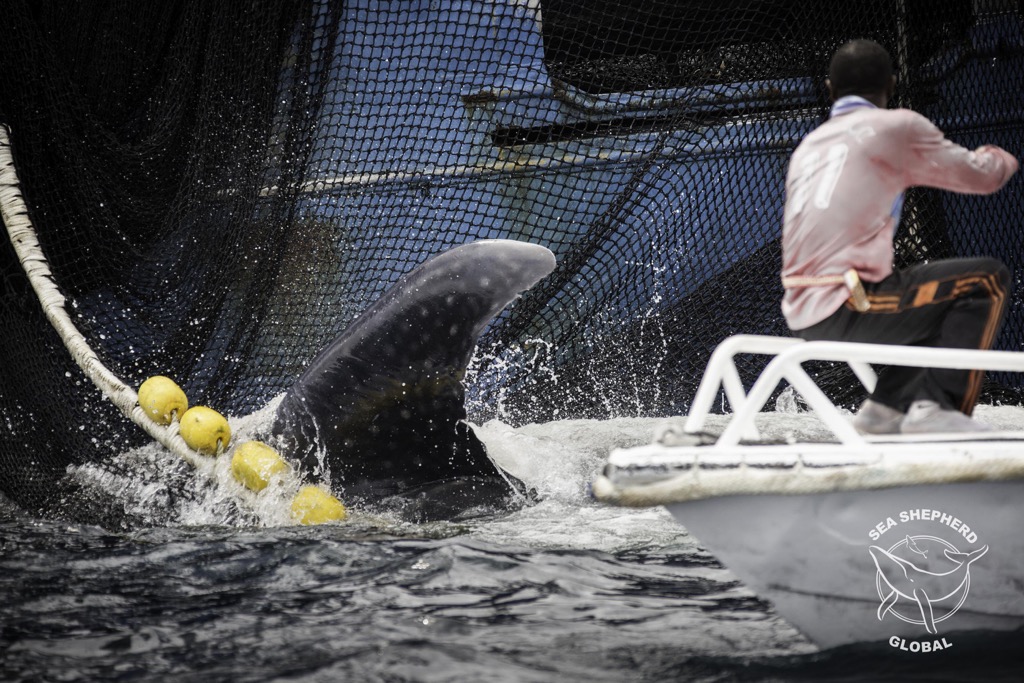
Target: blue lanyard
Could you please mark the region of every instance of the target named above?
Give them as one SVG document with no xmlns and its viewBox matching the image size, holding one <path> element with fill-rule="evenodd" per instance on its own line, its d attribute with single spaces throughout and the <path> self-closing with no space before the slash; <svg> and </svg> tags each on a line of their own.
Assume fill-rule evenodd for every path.
<svg viewBox="0 0 1024 683">
<path fill-rule="evenodd" d="M 830 118 L 842 115 L 863 107 L 878 108 L 874 104 L 859 96 L 849 95 L 840 98 L 833 103 L 830 113 Z"/>
</svg>

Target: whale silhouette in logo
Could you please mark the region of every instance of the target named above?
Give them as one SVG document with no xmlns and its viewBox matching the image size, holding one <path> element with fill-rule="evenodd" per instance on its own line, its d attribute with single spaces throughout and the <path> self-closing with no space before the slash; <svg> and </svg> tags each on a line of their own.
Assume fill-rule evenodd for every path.
<svg viewBox="0 0 1024 683">
<path fill-rule="evenodd" d="M 918 546 L 915 539 L 908 535 L 905 538 L 905 544 L 908 549 L 924 557 L 927 557 L 927 550 L 923 550 L 920 548 Z"/>
<path fill-rule="evenodd" d="M 433 257 L 402 277 L 315 358 L 279 403 L 272 428 L 274 442 L 309 478 L 329 481 L 332 489 L 347 501 L 385 501 L 404 517 L 417 520 L 452 518 L 472 508 L 513 499 L 526 492 L 520 481 L 497 468 L 467 422 L 462 381 L 481 333 L 496 315 L 555 268 L 553 252 L 539 245 L 509 240 L 483 240 L 456 247 Z"/>
<path fill-rule="evenodd" d="M 931 634 L 937 633 L 932 605 L 949 598 L 960 591 L 969 578 L 970 565 L 988 552 L 990 546 L 986 545 L 970 553 L 961 553 L 946 549 L 945 556 L 957 565 L 948 571 L 939 573 L 919 569 L 914 563 L 896 556 L 878 546 L 870 546 L 869 550 L 878 571 L 889 591 L 883 598 L 877 612 L 878 619 L 882 620 L 901 597 L 917 603 L 927 632 Z"/>
</svg>

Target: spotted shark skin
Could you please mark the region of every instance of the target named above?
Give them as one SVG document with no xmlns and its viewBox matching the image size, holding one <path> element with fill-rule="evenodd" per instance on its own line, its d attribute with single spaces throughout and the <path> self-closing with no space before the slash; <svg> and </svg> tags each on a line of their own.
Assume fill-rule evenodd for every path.
<svg viewBox="0 0 1024 683">
<path fill-rule="evenodd" d="M 555 268 L 554 254 L 543 246 L 508 240 L 486 240 L 469 243 L 434 256 L 401 278 L 311 362 L 279 404 L 271 432 L 282 453 L 309 475 L 329 482 L 332 489 L 348 500 L 400 499 L 408 516 L 418 519 L 450 518 L 475 505 L 507 497 L 522 485 L 496 467 L 466 421 L 463 378 L 481 333 L 496 315 Z"/>
</svg>

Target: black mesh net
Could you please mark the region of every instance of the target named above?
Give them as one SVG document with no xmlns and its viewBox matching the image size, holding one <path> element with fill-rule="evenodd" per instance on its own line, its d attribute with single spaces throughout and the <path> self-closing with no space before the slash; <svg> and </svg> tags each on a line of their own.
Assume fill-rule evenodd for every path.
<svg viewBox="0 0 1024 683">
<path fill-rule="evenodd" d="M 896 103 L 925 113 L 961 145 L 997 144 L 1019 155 L 1024 134 L 1022 4 L 1015 1 L 854 0 L 840 5 L 741 0 L 715 2 L 567 0 L 387 4 L 322 0 L 118 3 L 9 0 L 0 47 L 0 121 L 9 126 L 21 185 L 32 221 L 77 325 L 109 368 L 133 387 L 152 374 L 167 374 L 182 384 L 191 400 L 236 416 L 252 412 L 280 393 L 318 351 L 396 279 L 432 254 L 471 240 L 501 236 L 551 247 L 560 262 L 554 273 L 505 312 L 486 332 L 468 380 L 471 419 L 501 418 L 512 423 L 568 418 L 679 414 L 686 411 L 709 353 L 721 338 L 737 332 L 787 334 L 779 309 L 779 236 L 786 162 L 800 138 L 824 119 L 828 104 L 821 82 L 832 51 L 848 38 L 870 37 L 887 46 L 900 65 Z M 0 315 L 0 491 L 28 508 L 60 506 L 52 485 L 69 464 L 104 459 L 146 439 L 85 380 L 46 321 L 9 243 L 0 248 L 4 291 Z M 901 262 L 955 255 L 994 254 L 1021 274 L 1021 176 L 993 197 L 967 197 L 920 189 L 910 191 L 898 240 Z M 842 404 L 860 399 L 852 377 L 837 367 L 820 366 L 827 390 Z M 998 347 L 1022 348 L 1024 315 L 1018 286 Z M 1020 387 L 1010 377 L 991 376 L 988 400 L 1019 401 Z M 762 361 L 750 358 L 743 372 L 757 371 Z"/>
</svg>

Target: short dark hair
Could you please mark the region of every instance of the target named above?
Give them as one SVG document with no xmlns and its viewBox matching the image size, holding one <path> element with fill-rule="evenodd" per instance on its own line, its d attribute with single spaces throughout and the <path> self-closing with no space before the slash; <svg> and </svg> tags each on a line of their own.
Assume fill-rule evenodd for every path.
<svg viewBox="0 0 1024 683">
<path fill-rule="evenodd" d="M 850 95 L 868 96 L 886 92 L 892 79 L 892 60 L 887 50 L 874 40 L 856 39 L 846 43 L 836 50 L 830 62 L 829 75 L 834 98 Z"/>
</svg>

